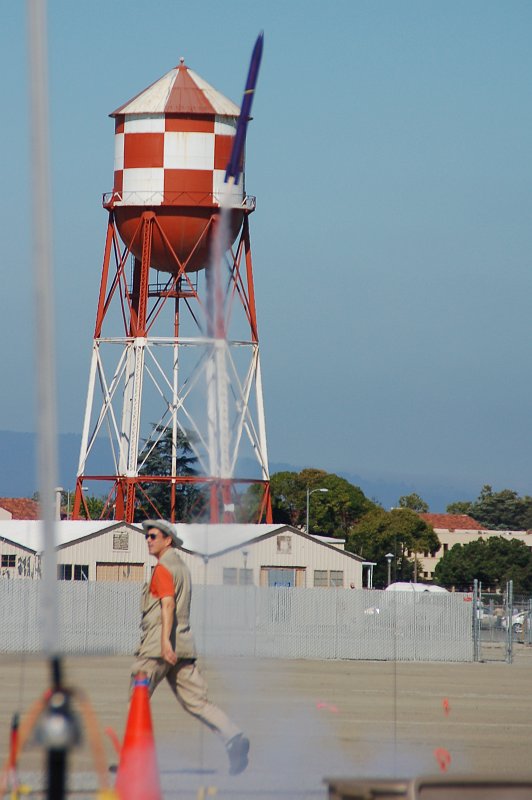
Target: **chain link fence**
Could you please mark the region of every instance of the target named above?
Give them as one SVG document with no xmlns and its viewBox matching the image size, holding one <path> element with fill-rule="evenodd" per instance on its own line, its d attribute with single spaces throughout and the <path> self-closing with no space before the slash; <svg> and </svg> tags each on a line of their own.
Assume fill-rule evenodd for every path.
<svg viewBox="0 0 532 800">
<path fill-rule="evenodd" d="M 472 661 L 475 655 L 471 607 L 462 594 L 443 594 L 333 589 L 261 588 L 253 586 L 196 586 L 193 591 L 192 624 L 200 653 L 212 655 L 251 656 L 282 658 L 391 660 L 406 661 Z M 60 642 L 63 652 L 70 654 L 106 653 L 111 654 L 132 654 L 139 640 L 140 588 L 139 584 L 90 582 L 58 582 Z M 0 604 L 3 622 L 0 628 L 0 652 L 34 652 L 40 649 L 39 581 L 21 579 L 0 581 Z"/>
<path fill-rule="evenodd" d="M 481 582 L 476 580 L 472 597 L 473 605 L 473 628 L 475 648 L 475 659 L 485 661 L 501 661 L 512 662 L 516 645 L 532 645 L 532 599 L 524 596 L 514 596 L 512 580 L 507 583 L 502 593 L 487 592 L 483 591 Z"/>
</svg>

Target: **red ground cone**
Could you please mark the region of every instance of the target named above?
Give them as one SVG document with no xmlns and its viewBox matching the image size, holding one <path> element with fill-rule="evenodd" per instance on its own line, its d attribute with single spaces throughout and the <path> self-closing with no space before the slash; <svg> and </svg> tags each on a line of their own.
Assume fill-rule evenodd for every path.
<svg viewBox="0 0 532 800">
<path fill-rule="evenodd" d="M 118 770 L 115 788 L 121 800 L 162 800 L 158 767 L 157 763 L 150 708 L 148 688 L 149 682 L 145 673 L 138 673 L 135 677 L 134 684 Z"/>
</svg>

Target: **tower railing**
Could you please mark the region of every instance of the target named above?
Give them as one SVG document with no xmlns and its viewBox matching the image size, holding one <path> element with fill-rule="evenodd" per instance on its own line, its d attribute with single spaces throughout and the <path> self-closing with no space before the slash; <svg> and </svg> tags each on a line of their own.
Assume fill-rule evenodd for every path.
<svg viewBox="0 0 532 800">
<path fill-rule="evenodd" d="M 217 192 L 204 192 L 182 191 L 177 192 L 167 191 L 155 191 L 151 192 L 142 190 L 136 191 L 115 191 L 103 193 L 102 204 L 104 208 L 111 209 L 117 206 L 207 206 L 220 207 L 223 191 Z M 230 207 L 243 210 L 248 213 L 254 212 L 256 205 L 256 196 L 246 195 L 240 203 L 230 203 Z"/>
</svg>

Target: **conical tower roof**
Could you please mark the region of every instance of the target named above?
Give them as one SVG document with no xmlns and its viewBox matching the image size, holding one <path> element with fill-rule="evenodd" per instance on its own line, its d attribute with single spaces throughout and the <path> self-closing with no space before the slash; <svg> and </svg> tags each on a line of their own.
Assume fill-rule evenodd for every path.
<svg viewBox="0 0 532 800">
<path fill-rule="evenodd" d="M 197 115 L 212 115 L 238 117 L 240 111 L 239 107 L 219 92 L 202 78 L 186 66 L 182 57 L 180 64 L 133 98 L 110 114 L 111 117 L 132 114 L 174 114 Z"/>
</svg>

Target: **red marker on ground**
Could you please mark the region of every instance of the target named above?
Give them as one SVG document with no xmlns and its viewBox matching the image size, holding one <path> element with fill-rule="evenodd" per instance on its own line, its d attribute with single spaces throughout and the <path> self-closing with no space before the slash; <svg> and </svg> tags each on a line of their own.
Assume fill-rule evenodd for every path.
<svg viewBox="0 0 532 800">
<path fill-rule="evenodd" d="M 441 772 L 446 772 L 451 764 L 451 756 L 448 750 L 444 748 L 437 748 L 432 752 L 437 761 Z"/>
</svg>

